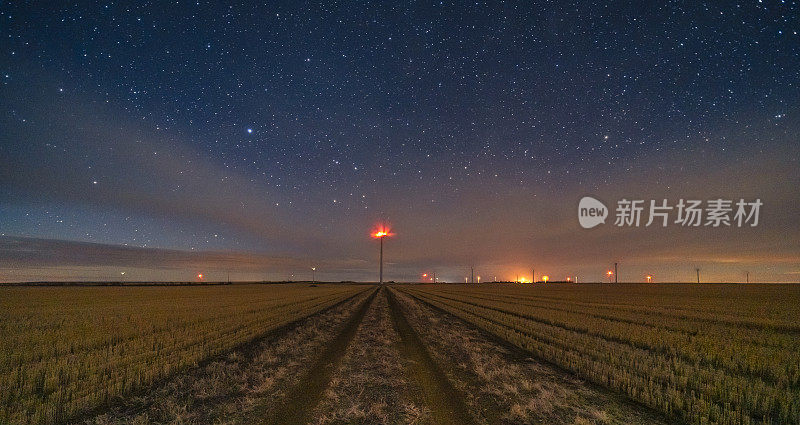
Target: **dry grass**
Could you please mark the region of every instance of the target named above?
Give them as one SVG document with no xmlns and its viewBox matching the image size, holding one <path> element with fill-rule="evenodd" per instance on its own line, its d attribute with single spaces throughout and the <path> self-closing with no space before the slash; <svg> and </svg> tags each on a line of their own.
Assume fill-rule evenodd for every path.
<svg viewBox="0 0 800 425">
<path fill-rule="evenodd" d="M 427 413 L 425 409 L 410 402 L 407 396 L 408 390 L 403 366 L 396 347 L 398 336 L 392 325 L 389 315 L 386 295 L 382 290 L 376 297 L 345 354 L 342 364 L 333 377 L 323 400 L 317 408 L 315 424 L 319 425 L 328 424 L 415 424 L 425 420 Z"/>
<path fill-rule="evenodd" d="M 364 294 L 337 307 L 299 322 L 274 338 L 267 338 L 251 346 L 230 353 L 186 374 L 179 375 L 154 390 L 140 397 L 129 399 L 109 412 L 88 420 L 86 424 L 101 425 L 114 425 L 136 423 L 184 424 L 189 423 L 232 423 L 242 414 L 269 401 L 277 401 L 285 389 L 291 386 L 318 351 L 335 336 L 337 330 L 364 298 Z"/>
<path fill-rule="evenodd" d="M 667 415 L 693 423 L 747 424 L 800 422 L 800 324 L 800 286 L 790 285 L 620 285 L 518 285 L 430 286 L 405 287 L 404 291 L 455 315 L 510 343 L 595 383 L 608 387 Z M 603 416 L 593 415 L 591 420 L 602 420 Z"/>
<path fill-rule="evenodd" d="M 294 320 L 313 314 L 364 289 L 356 286 L 331 285 L 312 288 L 307 285 L 228 285 L 208 287 L 73 287 L 0 288 L 0 423 L 29 424 L 62 422 L 153 384 L 159 380 L 197 365 L 201 361 L 229 350 Z"/>
<path fill-rule="evenodd" d="M 449 366 L 448 375 L 456 387 L 466 395 L 471 410 L 483 413 L 483 422 L 492 424 L 500 422 L 518 424 L 551 423 L 590 423 L 601 424 L 658 423 L 657 419 L 621 402 L 617 397 L 588 387 L 581 381 L 529 358 L 523 358 L 491 340 L 478 330 L 451 316 L 434 310 L 397 290 L 398 299 L 402 304 L 409 320 L 430 347 L 433 354 L 441 365 Z"/>
</svg>

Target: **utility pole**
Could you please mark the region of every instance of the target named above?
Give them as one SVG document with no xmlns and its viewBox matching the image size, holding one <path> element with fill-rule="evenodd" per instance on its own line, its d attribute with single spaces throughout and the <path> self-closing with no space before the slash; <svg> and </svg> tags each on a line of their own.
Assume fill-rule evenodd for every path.
<svg viewBox="0 0 800 425">
<path fill-rule="evenodd" d="M 700 281 L 700 268 L 696 268 L 697 282 L 699 285 Z"/>
<path fill-rule="evenodd" d="M 535 269 L 536 268 L 532 269 L 532 278 L 531 282 L 534 283 L 536 283 L 535 276 Z"/>
<path fill-rule="evenodd" d="M 474 283 L 474 266 L 471 266 L 471 272 L 470 279 L 470 283 Z"/>
<path fill-rule="evenodd" d="M 746 274 L 746 283 L 749 284 L 749 271 L 747 271 Z"/>
<path fill-rule="evenodd" d="M 436 273 L 434 270 L 433 275 L 433 283 L 435 284 L 437 283 L 436 278 Z"/>
<path fill-rule="evenodd" d="M 379 279 L 379 283 L 382 284 L 383 282 L 383 241 L 384 237 L 382 235 L 380 238 L 380 258 Z"/>
<path fill-rule="evenodd" d="M 316 283 L 315 276 L 316 267 L 312 267 L 311 270 L 312 268 L 312 283 Z"/>
<path fill-rule="evenodd" d="M 618 264 L 616 261 L 614 264 L 614 273 L 615 283 L 618 283 Z"/>
</svg>

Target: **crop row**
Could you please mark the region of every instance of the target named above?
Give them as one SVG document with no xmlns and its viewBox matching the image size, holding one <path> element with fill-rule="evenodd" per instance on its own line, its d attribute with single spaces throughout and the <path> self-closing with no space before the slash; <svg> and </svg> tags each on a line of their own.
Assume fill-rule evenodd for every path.
<svg viewBox="0 0 800 425">
<path fill-rule="evenodd" d="M 0 423 L 59 423 L 94 408 L 105 405 L 118 398 L 266 333 L 282 325 L 312 314 L 357 294 L 363 287 L 351 286 L 249 285 L 185 288 L 13 288 L 2 291 L 0 329 L 4 336 L 0 348 Z"/>
<path fill-rule="evenodd" d="M 532 299 L 514 301 L 509 299 L 506 287 L 494 286 L 496 299 L 483 287 L 475 288 L 461 287 L 457 289 L 430 286 L 402 288 L 409 294 L 466 320 L 541 357 L 592 381 L 624 393 L 634 399 L 668 414 L 681 417 L 693 423 L 745 424 L 750 423 L 795 423 L 800 421 L 800 395 L 793 377 L 797 374 L 796 351 L 778 350 L 784 356 L 774 356 L 774 352 L 763 351 L 764 346 L 741 344 L 726 348 L 726 340 L 720 335 L 699 333 L 694 335 L 672 331 L 649 324 L 638 324 L 631 320 L 617 320 L 585 314 L 554 302 L 551 308 Z M 738 328 L 731 325 L 729 335 L 736 335 Z"/>
<path fill-rule="evenodd" d="M 781 387 L 796 387 L 800 382 L 800 352 L 790 347 L 765 346 L 739 334 L 750 334 L 749 329 L 739 329 L 728 326 L 708 326 L 702 331 L 685 332 L 681 330 L 677 319 L 653 314 L 643 316 L 639 314 L 609 314 L 598 308 L 555 305 L 535 300 L 519 300 L 495 299 L 488 295 L 472 294 L 467 295 L 457 292 L 438 292 L 440 294 L 465 303 L 474 303 L 523 317 L 590 334 L 672 356 L 693 364 L 702 364 L 734 374 L 749 376 L 776 384 Z M 783 335 L 786 343 L 796 345 L 795 336 Z"/>
</svg>

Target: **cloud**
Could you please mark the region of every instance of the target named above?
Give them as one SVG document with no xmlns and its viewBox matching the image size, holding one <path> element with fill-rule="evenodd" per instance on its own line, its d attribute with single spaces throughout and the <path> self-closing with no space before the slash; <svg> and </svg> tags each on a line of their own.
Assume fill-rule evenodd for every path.
<svg viewBox="0 0 800 425">
<path fill-rule="evenodd" d="M 5 161 L 0 169 L 0 201 L 13 205 L 36 199 L 56 205 L 74 204 L 161 219 L 177 229 L 199 223 L 232 230 L 239 237 L 258 241 L 265 254 L 148 249 L 57 240 L 58 234 L 48 239 L 4 238 L 0 259 L 18 269 L 29 268 L 31 276 L 57 272 L 53 269 L 134 267 L 149 271 L 172 270 L 175 277 L 194 269 L 234 269 L 253 274 L 266 268 L 280 273 L 321 263 L 338 277 L 367 279 L 373 276 L 376 248 L 366 235 L 378 218 L 387 217 L 398 233 L 386 245 L 387 259 L 399 273 L 413 278 L 419 270 L 456 270 L 472 264 L 490 266 L 500 275 L 531 264 L 564 271 L 594 270 L 616 260 L 656 265 L 697 262 L 787 264 L 797 260 L 800 247 L 797 166 L 799 146 L 784 129 L 751 129 L 749 135 L 729 129 L 730 150 L 664 151 L 610 161 L 593 159 L 589 164 L 553 164 L 552 169 L 523 167 L 524 174 L 476 172 L 482 168 L 477 158 L 468 175 L 452 170 L 457 182 L 451 183 L 440 163 L 423 161 L 419 175 L 440 177 L 436 179 L 404 176 L 395 181 L 386 167 L 360 178 L 343 178 L 334 188 L 348 195 L 367 186 L 372 193 L 366 204 L 370 209 L 346 209 L 329 204 L 334 184 L 281 193 L 262 176 L 252 176 L 205 154 L 201 147 L 207 140 L 193 140 L 177 129 L 157 130 L 153 121 L 134 119 L 132 112 L 78 96 L 53 96 L 56 86 L 44 78 L 30 77 L 30 85 L 0 88 L 0 128 L 0 149 Z M 755 229 L 688 229 L 683 227 L 622 229 L 613 226 L 615 201 L 624 198 L 645 199 L 761 198 L 764 202 L 761 224 Z M 580 228 L 576 214 L 580 197 L 595 196 L 611 209 L 606 223 L 590 230 Z M 291 210 L 273 207 L 280 197 L 308 206 Z M 749 148 L 746 140 L 755 133 L 763 140 Z M 307 173 L 319 172 L 310 164 Z"/>
<path fill-rule="evenodd" d="M 251 235 L 265 242 L 278 241 L 285 245 L 302 241 L 314 235 L 304 233 L 301 226 L 291 226 L 293 218 L 274 208 L 275 195 L 269 187 L 212 160 L 182 135 L 173 131 L 155 130 L 156 125 L 133 121 L 128 111 L 114 110 L 111 106 L 73 97 L 69 99 L 44 95 L 45 91 L 52 88 L 45 81 L 28 85 L 24 94 L 6 89 L 0 121 L 5 131 L 0 136 L 7 159 L 0 171 L 0 198 L 8 202 L 33 199 L 94 206 L 100 210 L 112 210 L 157 217 L 167 217 L 178 222 L 211 223 L 235 230 L 241 235 Z"/>
<path fill-rule="evenodd" d="M 105 278 L 119 275 L 119 271 L 140 269 L 139 277 L 155 275 L 162 276 L 177 276 L 186 279 L 193 276 L 192 271 L 215 272 L 233 271 L 239 277 L 246 276 L 261 279 L 268 270 L 274 277 L 283 278 L 286 270 L 306 271 L 313 265 L 329 273 L 347 274 L 351 271 L 363 271 L 366 264 L 359 259 L 316 260 L 300 257 L 283 257 L 247 252 L 190 251 L 139 247 L 47 239 L 14 237 L 0 237 L 0 261 L 5 274 L 13 276 L 24 270 L 43 270 L 47 269 L 70 270 L 64 277 L 96 269 L 116 270 L 113 275 L 106 274 Z M 56 270 L 50 270 L 51 275 Z"/>
</svg>

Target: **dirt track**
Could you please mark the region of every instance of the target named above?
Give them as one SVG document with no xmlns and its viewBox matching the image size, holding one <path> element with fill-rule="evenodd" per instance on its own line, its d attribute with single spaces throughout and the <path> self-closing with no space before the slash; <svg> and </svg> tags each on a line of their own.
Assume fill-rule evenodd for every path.
<svg viewBox="0 0 800 425">
<path fill-rule="evenodd" d="M 603 389 L 592 387 L 573 377 L 505 346 L 457 318 L 435 309 L 394 288 L 383 287 L 369 290 L 340 305 L 311 317 L 264 341 L 180 376 L 145 395 L 128 401 L 87 422 L 92 424 L 151 423 L 309 424 L 490 424 L 551 423 L 659 423 L 660 419 L 647 410 Z"/>
<path fill-rule="evenodd" d="M 420 390 L 419 397 L 421 402 L 431 410 L 433 423 L 442 425 L 451 424 L 457 425 L 461 424 L 465 425 L 475 423 L 474 418 L 468 414 L 468 407 L 464 404 L 462 395 L 457 392 L 432 357 L 416 332 L 411 326 L 405 316 L 393 293 L 388 290 L 383 290 L 388 294 L 390 311 L 394 325 L 400 336 L 401 340 L 399 344 L 402 355 L 407 361 L 408 372 L 415 382 L 415 387 Z"/>
<path fill-rule="evenodd" d="M 306 365 L 313 363 L 318 354 L 335 336 L 357 308 L 368 296 L 369 290 L 315 315 L 298 321 L 269 334 L 243 347 L 216 358 L 182 374 L 175 376 L 145 392 L 132 395 L 110 407 L 106 411 L 75 423 L 99 424 L 202 423 L 247 423 L 240 418 L 249 418 L 254 410 L 269 411 L 276 402 L 284 398 L 287 390 L 308 370 Z"/>
<path fill-rule="evenodd" d="M 334 340 L 328 343 L 306 375 L 296 384 L 293 390 L 289 392 L 277 409 L 267 413 L 256 410 L 245 423 L 259 423 L 272 425 L 289 424 L 302 424 L 309 423 L 313 418 L 313 406 L 317 405 L 322 398 L 324 391 L 330 383 L 331 375 L 339 365 L 346 350 L 368 310 L 374 301 L 377 291 L 374 291 L 349 319 Z"/>
</svg>

